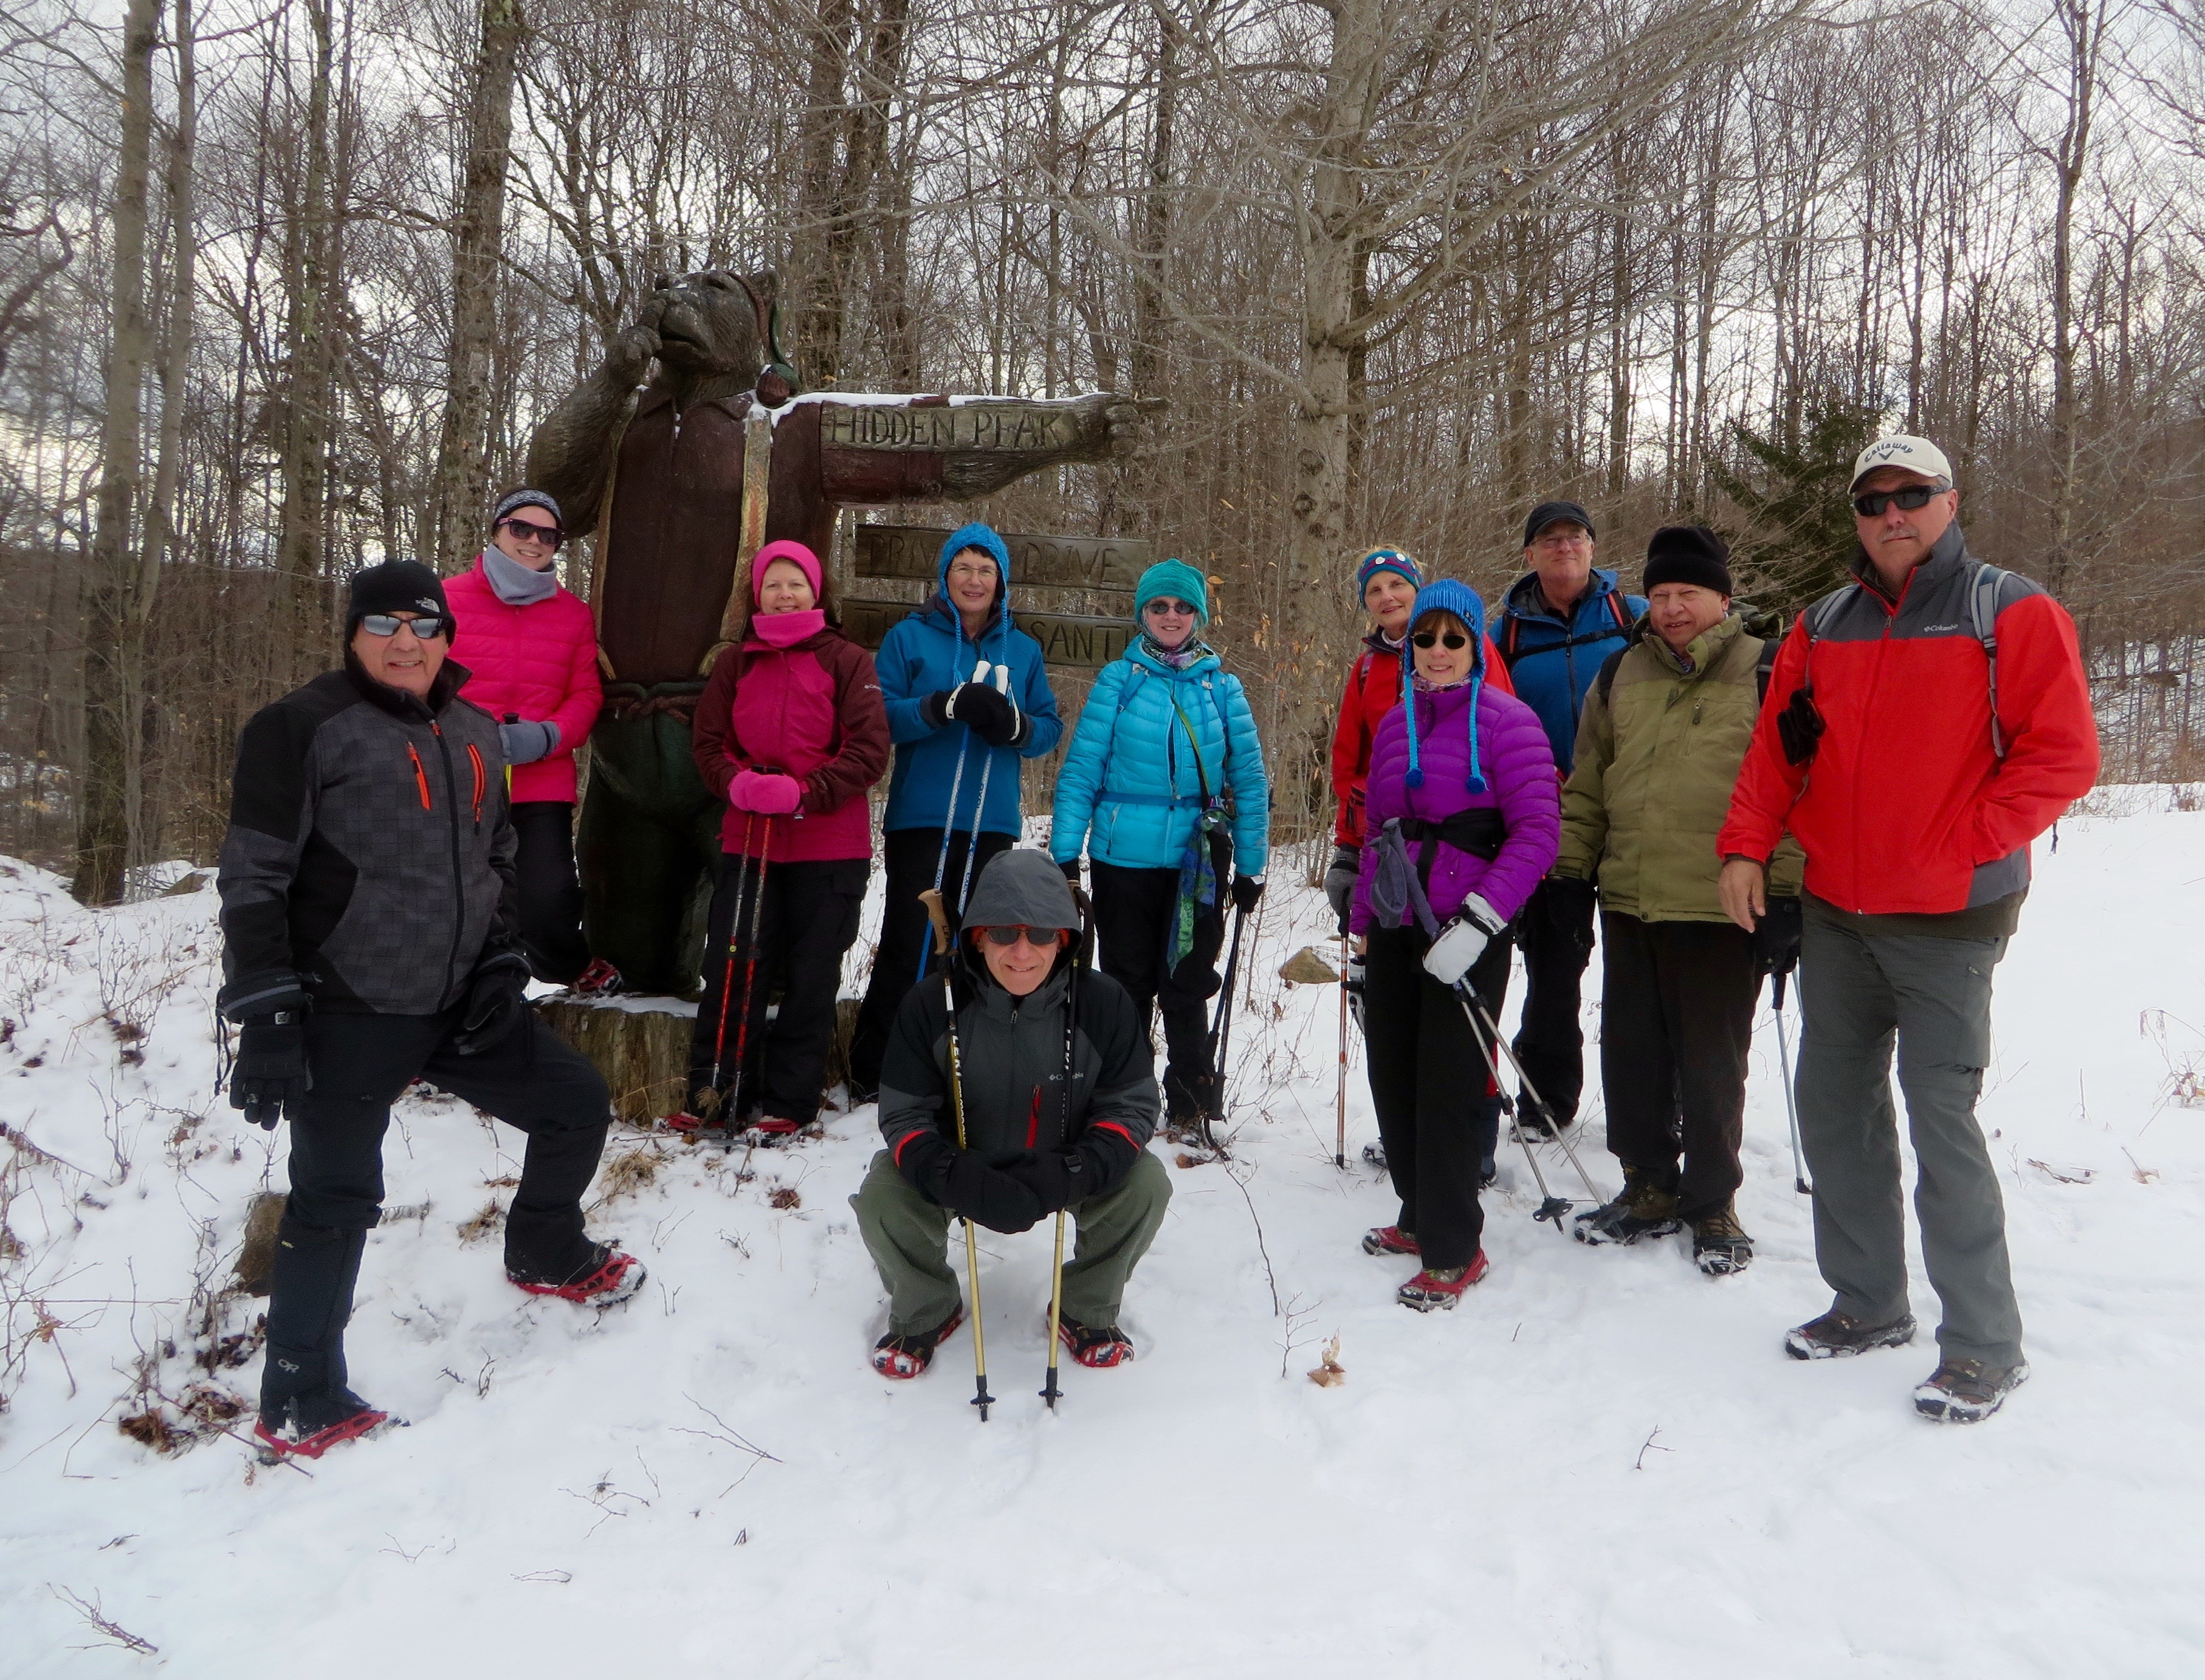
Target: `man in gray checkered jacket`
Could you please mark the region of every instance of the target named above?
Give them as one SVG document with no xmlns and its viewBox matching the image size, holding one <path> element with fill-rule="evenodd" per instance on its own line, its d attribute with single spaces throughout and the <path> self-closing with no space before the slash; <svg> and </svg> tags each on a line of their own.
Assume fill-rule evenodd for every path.
<svg viewBox="0 0 2205 1680">
<path fill-rule="evenodd" d="M 255 714 L 241 733 L 219 874 L 225 974 L 219 1008 L 241 1030 L 229 1101 L 259 1125 L 290 1120 L 289 1191 L 271 1279 L 258 1440 L 264 1459 L 319 1457 L 331 1446 L 372 1434 L 390 1420 L 349 1390 L 342 1342 L 367 1232 L 379 1220 L 383 1193 L 381 1145 L 391 1102 L 417 1075 L 528 1134 L 525 1166 L 506 1220 L 505 1262 L 509 1280 L 525 1291 L 601 1307 L 632 1296 L 644 1277 L 639 1262 L 585 1236 L 579 1199 L 597 1169 L 611 1113 L 607 1088 L 591 1064 L 550 1033 L 523 1001 L 528 971 L 514 939 L 514 840 L 497 722 L 457 693 L 469 673 L 448 659 L 452 621 L 441 583 L 425 566 L 394 561 L 358 573 L 350 584 L 344 663 Z"/>
</svg>

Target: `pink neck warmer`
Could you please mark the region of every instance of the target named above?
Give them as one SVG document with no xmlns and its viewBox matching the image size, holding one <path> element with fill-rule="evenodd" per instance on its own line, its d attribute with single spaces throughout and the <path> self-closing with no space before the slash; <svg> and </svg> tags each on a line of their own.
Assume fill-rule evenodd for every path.
<svg viewBox="0 0 2205 1680">
<path fill-rule="evenodd" d="M 778 649 L 787 649 L 821 632 L 825 626 L 824 611 L 817 608 L 791 612 L 753 614 L 749 620 L 749 632 L 768 646 Z"/>
</svg>

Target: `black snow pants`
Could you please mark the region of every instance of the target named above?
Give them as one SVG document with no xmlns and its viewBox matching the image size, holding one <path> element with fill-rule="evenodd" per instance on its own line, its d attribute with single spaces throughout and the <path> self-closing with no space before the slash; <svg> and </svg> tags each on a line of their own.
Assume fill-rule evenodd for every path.
<svg viewBox="0 0 2205 1680">
<path fill-rule="evenodd" d="M 347 1380 L 342 1340 L 367 1232 L 378 1222 L 384 1191 L 381 1146 L 393 1100 L 418 1076 L 528 1134 L 524 1167 L 504 1224 L 508 1266 L 547 1272 L 572 1271 L 588 1253 L 580 1200 L 597 1167 L 610 1118 L 609 1089 L 592 1065 L 528 1012 L 504 1041 L 479 1055 L 462 1056 L 449 1043 L 461 1011 L 456 1007 L 433 1017 L 318 1013 L 307 1018 L 307 1057 L 313 1087 L 290 1120 L 289 1191 L 271 1275 L 261 1408 L 270 1415 L 290 1398 L 342 1387 Z"/>
<path fill-rule="evenodd" d="M 842 959 L 856 937 L 870 866 L 869 858 L 770 863 L 726 852 L 710 906 L 704 969 L 704 985 L 689 1057 L 689 1113 L 701 1116 L 720 1106 L 709 1091 L 738 1104 L 737 1124 L 753 1113 L 808 1125 L 817 1116 L 828 1054 L 832 1046 Z M 767 1008 L 777 992 L 781 1006 L 769 1029 Z"/>
<path fill-rule="evenodd" d="M 1216 1071 L 1211 1064 L 1207 1004 L 1222 984 L 1215 965 L 1223 946 L 1225 893 L 1221 882 L 1218 912 L 1196 922 L 1192 948 L 1174 969 L 1166 971 L 1167 939 L 1179 892 L 1179 870 L 1130 868 L 1091 861 L 1094 929 L 1099 944 L 1097 961 L 1103 972 L 1126 988 L 1144 1026 L 1154 1006 L 1162 1012 L 1167 1056 L 1163 1090 L 1170 1119 L 1182 1120 L 1216 1110 Z"/>
<path fill-rule="evenodd" d="M 1426 1267 L 1441 1270 L 1467 1265 L 1480 1249 L 1483 1220 L 1478 1198 L 1482 1176 L 1491 1170 L 1500 1114 L 1498 1092 L 1483 1046 L 1455 993 L 1423 971 L 1421 960 L 1429 943 L 1416 930 L 1372 931 L 1366 954 L 1364 1014 L 1370 1088 L 1389 1174 L 1400 1201 L 1398 1226 L 1418 1236 Z M 1506 938 L 1492 941 L 1468 977 L 1489 1012 L 1495 1011 L 1509 971 L 1510 947 Z"/>
<path fill-rule="evenodd" d="M 1593 945 L 1593 907 L 1588 899 L 1575 912 L 1543 881 L 1532 894 L 1517 923 L 1516 939 L 1525 962 L 1525 987 L 1522 1019 L 1512 1048 L 1560 1124 L 1575 1117 L 1584 1085 L 1583 1032 L 1580 1019 L 1581 984 Z"/>
<path fill-rule="evenodd" d="M 535 978 L 555 984 L 571 984 L 588 965 L 591 953 L 582 930 L 584 899 L 577 876 L 573 836 L 574 804 L 562 801 L 526 801 L 510 807 L 517 845 L 515 862 L 519 936 Z"/>
<path fill-rule="evenodd" d="M 929 949 L 929 923 L 918 895 L 934 886 L 936 867 L 942 859 L 943 831 L 938 828 L 891 830 L 883 835 L 886 894 L 882 930 L 867 989 L 856 1021 L 849 1059 L 853 1095 L 877 1092 L 882 1063 L 898 1008 L 918 977 L 922 953 Z M 951 833 L 942 874 L 942 893 L 954 933 L 970 837 L 965 830 Z M 1013 834 L 983 832 L 972 848 L 973 881 L 991 858 L 1014 845 Z"/>
</svg>

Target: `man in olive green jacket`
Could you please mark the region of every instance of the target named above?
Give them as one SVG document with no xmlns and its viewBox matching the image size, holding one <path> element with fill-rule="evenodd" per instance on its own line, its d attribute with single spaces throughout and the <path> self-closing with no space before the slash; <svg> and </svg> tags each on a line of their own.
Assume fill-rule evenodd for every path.
<svg viewBox="0 0 2205 1680">
<path fill-rule="evenodd" d="M 1772 859 L 1769 914 L 1756 934 L 1739 929 L 1724 912 L 1716 889 L 1721 862 L 1715 846 L 1759 712 L 1762 641 L 1732 606 L 1727 546 L 1704 526 L 1667 526 L 1649 541 L 1644 585 L 1649 605 L 1626 650 L 1604 666 L 1587 697 L 1563 804 L 1562 840 L 1553 877 L 1598 887 L 1605 956 L 1601 1054 L 1610 1148 L 1624 1167 L 1625 1188 L 1615 1202 L 1578 1218 L 1575 1234 L 1589 1243 L 1631 1243 L 1691 1225 L 1696 1261 L 1711 1276 L 1743 1270 L 1753 1250 L 1734 1214 L 1752 1016 L 1762 973 L 1789 969 L 1798 949 L 1803 856 L 1788 838 Z"/>
</svg>

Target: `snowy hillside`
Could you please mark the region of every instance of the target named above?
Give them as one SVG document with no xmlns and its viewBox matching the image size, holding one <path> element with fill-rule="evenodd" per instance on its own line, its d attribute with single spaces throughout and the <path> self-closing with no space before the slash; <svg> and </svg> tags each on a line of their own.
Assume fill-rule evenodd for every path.
<svg viewBox="0 0 2205 1680">
<path fill-rule="evenodd" d="M 966 1333 L 923 1381 L 890 1386 L 865 1367 L 886 1310 L 847 1207 L 876 1137 L 868 1108 L 788 1152 L 735 1152 L 616 1134 L 592 1220 L 651 1265 L 645 1294 L 600 1319 L 510 1289 L 492 1227 L 520 1144 L 453 1101 L 403 1102 L 387 1148 L 392 1218 L 371 1237 L 349 1345 L 357 1386 L 412 1426 L 300 1469 L 259 1469 L 224 1416 L 254 1392 L 253 1300 L 223 1295 L 253 1193 L 281 1182 L 280 1147 L 211 1095 L 215 895 L 204 888 L 92 914 L 30 867 L 0 864 L 0 1674 L 272 1676 L 1210 1677 L 1344 1674 L 1502 1677 L 2193 1676 L 2205 1672 L 2205 1448 L 2196 1375 L 2205 1309 L 2205 1109 L 2179 1101 L 2205 1064 L 2205 822 L 2154 789 L 2104 793 L 2060 830 L 1998 983 L 1996 1064 L 1986 1087 L 2036 1376 L 1998 1419 L 1967 1430 L 1920 1421 L 1908 1391 L 1934 1364 L 1934 1299 L 1915 1273 L 1924 1337 L 1913 1349 L 1810 1367 L 1781 1356 L 1781 1332 L 1826 1306 L 1786 1143 L 1773 1020 L 1762 1011 L 1740 1211 L 1761 1258 L 1741 1279 L 1702 1278 L 1679 1243 L 1596 1252 L 1537 1224 L 1520 1154 L 1488 1202 L 1492 1274 L 1453 1315 L 1412 1315 L 1391 1299 L 1412 1264 L 1364 1257 L 1356 1238 L 1394 1210 L 1375 1172 L 1331 1166 L 1336 990 L 1282 986 L 1275 969 L 1324 919 L 1314 892 L 1267 899 L 1236 1048 L 1234 1163 L 1174 1169 L 1171 1217 L 1127 1297 L 1139 1362 L 1115 1373 L 1067 1368 L 1061 1412 L 1041 1408 L 1048 1236 L 983 1237 L 994 1421 L 975 1421 Z M 1578 1148 L 1604 1192 L 1616 1182 L 1594 1108 Z M 1374 1134 L 1358 1062 L 1351 1086 L 1350 1155 Z M 1346 1380 L 1307 1380 L 1334 1335 Z"/>
</svg>

